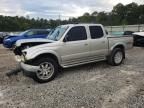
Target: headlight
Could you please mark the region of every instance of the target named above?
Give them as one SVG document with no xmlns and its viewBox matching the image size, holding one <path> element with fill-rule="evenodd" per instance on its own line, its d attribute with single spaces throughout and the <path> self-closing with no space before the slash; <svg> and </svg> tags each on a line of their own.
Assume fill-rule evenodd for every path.
<svg viewBox="0 0 144 108">
<path fill-rule="evenodd" d="M 21 61 L 24 62 L 25 61 L 25 57 L 23 56 L 21 56 Z"/>
<path fill-rule="evenodd" d="M 24 62 L 25 60 L 24 56 L 15 56 L 16 61 L 19 62 Z"/>
</svg>

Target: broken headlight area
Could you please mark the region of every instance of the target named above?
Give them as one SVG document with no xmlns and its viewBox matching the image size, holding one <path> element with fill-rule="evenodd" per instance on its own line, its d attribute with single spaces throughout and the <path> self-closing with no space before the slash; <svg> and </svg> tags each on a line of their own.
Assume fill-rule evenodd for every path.
<svg viewBox="0 0 144 108">
<path fill-rule="evenodd" d="M 27 53 L 28 52 L 23 51 L 25 52 L 22 52 L 22 55 L 25 57 Z"/>
<path fill-rule="evenodd" d="M 15 58 L 17 62 L 25 62 L 25 58 L 22 54 L 21 56 L 16 55 Z"/>
</svg>

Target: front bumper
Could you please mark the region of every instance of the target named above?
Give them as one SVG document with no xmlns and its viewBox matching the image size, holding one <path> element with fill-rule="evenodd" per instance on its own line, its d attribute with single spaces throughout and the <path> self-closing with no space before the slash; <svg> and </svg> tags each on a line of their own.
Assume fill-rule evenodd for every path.
<svg viewBox="0 0 144 108">
<path fill-rule="evenodd" d="M 23 71 L 25 72 L 29 72 L 32 73 L 30 72 L 34 73 L 38 71 L 39 70 L 39 66 L 34 66 L 26 64 L 22 62 L 20 62 L 20 66 Z"/>
<path fill-rule="evenodd" d="M 28 64 L 25 63 L 25 59 L 24 56 L 15 56 L 16 61 L 20 63 L 19 64 L 21 68 L 24 72 L 29 72 L 29 73 L 33 72 L 33 73 L 38 71 L 40 67 L 39 66 L 35 66 Z"/>
</svg>

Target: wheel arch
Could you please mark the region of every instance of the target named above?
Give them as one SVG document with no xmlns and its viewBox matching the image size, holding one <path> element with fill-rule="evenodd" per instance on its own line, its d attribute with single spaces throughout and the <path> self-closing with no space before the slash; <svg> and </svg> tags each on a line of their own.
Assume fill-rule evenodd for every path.
<svg viewBox="0 0 144 108">
<path fill-rule="evenodd" d="M 126 47 L 125 43 L 118 43 L 114 45 L 110 48 L 111 51 L 116 48 L 121 48 L 125 50 L 125 45 Z"/>
<path fill-rule="evenodd" d="M 113 48 L 113 49 L 118 48 L 125 50 L 125 46 L 121 44 L 122 45 L 118 45 Z"/>
<path fill-rule="evenodd" d="M 40 54 L 36 56 L 33 60 L 39 59 L 43 57 L 43 58 L 46 57 L 44 58 L 49 57 L 53 59 L 57 61 L 55 62 L 59 63 L 57 64 L 60 65 L 60 61 L 58 57 L 54 54 L 50 53 L 42 53 L 44 54 Z"/>
<path fill-rule="evenodd" d="M 125 45 L 123 44 L 118 44 L 114 46 L 111 48 L 110 54 L 114 49 L 118 48 L 122 49 L 124 54 L 124 59 L 125 57 Z"/>
</svg>

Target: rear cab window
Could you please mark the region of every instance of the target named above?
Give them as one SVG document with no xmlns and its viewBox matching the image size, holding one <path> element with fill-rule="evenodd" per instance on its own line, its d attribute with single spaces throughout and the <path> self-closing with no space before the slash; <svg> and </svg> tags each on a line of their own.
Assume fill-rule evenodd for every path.
<svg viewBox="0 0 144 108">
<path fill-rule="evenodd" d="M 100 38 L 104 36 L 104 34 L 103 30 L 101 26 L 89 26 L 90 33 L 91 37 L 91 39 L 96 39 Z"/>
</svg>

